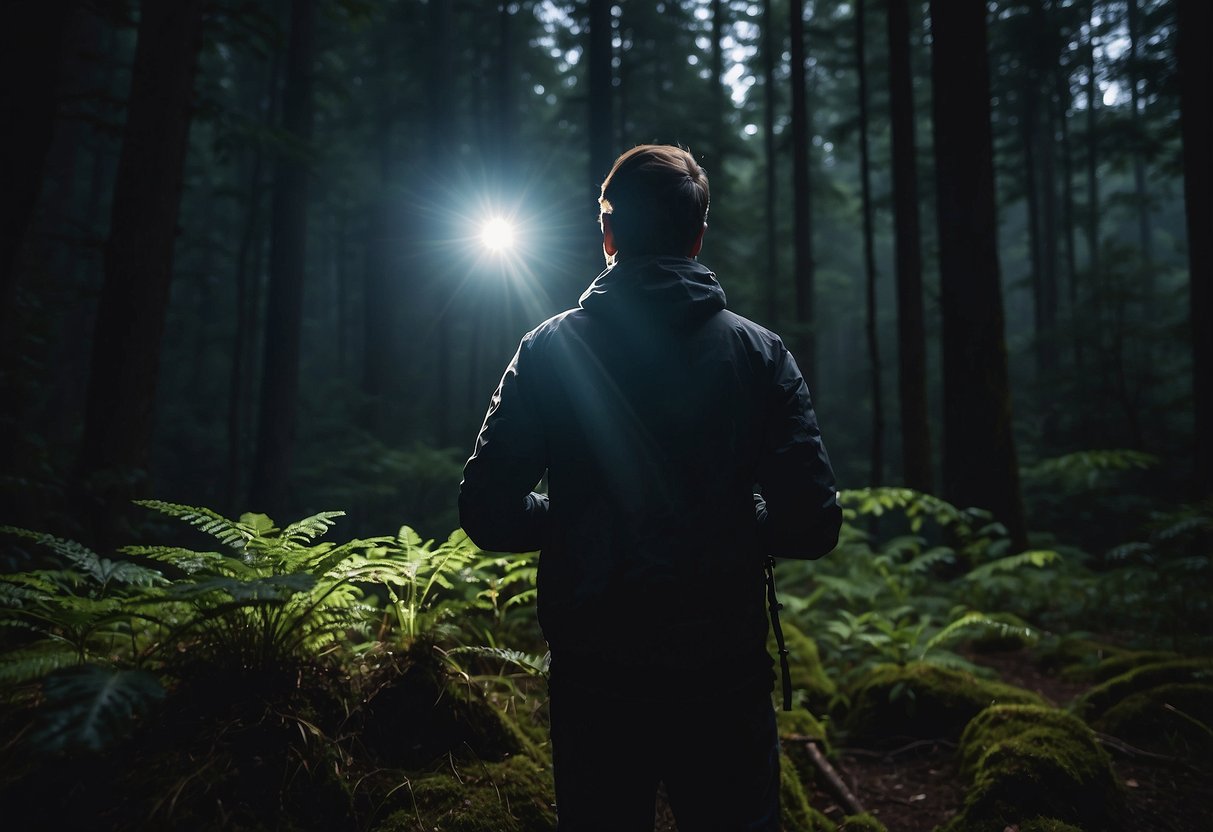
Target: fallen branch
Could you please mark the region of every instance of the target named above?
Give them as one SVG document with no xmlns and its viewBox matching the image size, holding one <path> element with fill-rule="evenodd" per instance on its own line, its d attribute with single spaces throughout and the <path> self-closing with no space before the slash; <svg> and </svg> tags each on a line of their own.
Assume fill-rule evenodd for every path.
<svg viewBox="0 0 1213 832">
<path fill-rule="evenodd" d="M 847 814 L 861 814 L 866 811 L 854 794 L 846 785 L 836 769 L 826 758 L 813 740 L 805 738 L 803 742 L 810 759 L 824 778 L 834 796 L 846 809 Z"/>
<path fill-rule="evenodd" d="M 915 740 L 900 747 L 889 750 L 876 750 L 852 747 L 837 748 L 839 754 L 845 756 L 861 756 L 887 760 L 902 754 L 919 748 L 940 746 L 952 749 L 957 747 L 957 743 L 941 738 Z"/>
</svg>

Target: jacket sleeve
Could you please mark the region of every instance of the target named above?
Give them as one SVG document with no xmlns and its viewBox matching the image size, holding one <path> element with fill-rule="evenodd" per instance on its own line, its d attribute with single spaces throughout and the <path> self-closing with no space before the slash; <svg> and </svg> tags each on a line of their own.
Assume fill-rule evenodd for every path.
<svg viewBox="0 0 1213 832">
<path fill-rule="evenodd" d="M 482 549 L 501 552 L 525 552 L 542 548 L 549 504 L 548 496 L 531 491 L 547 468 L 545 443 L 531 387 L 535 381 L 529 374 L 531 338 L 528 334 L 507 368 L 492 398 L 472 455 L 465 466 L 459 499 L 460 523 L 471 539 Z"/>
<path fill-rule="evenodd" d="M 833 472 L 819 429 L 807 386 L 792 356 L 781 343 L 776 341 L 772 385 L 768 402 L 762 454 L 757 473 L 761 496 L 755 495 L 755 507 L 764 554 L 799 559 L 817 559 L 830 552 L 837 544 L 842 519 Z"/>
</svg>

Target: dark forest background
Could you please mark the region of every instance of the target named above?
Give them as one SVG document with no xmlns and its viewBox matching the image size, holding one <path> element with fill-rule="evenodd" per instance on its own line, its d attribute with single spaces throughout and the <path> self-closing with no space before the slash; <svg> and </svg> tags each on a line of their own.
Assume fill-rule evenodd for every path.
<svg viewBox="0 0 1213 832">
<path fill-rule="evenodd" d="M 493 388 L 522 333 L 575 301 L 602 265 L 595 198 L 615 154 L 639 142 L 686 145 L 707 169 L 714 192 L 702 260 L 717 272 L 735 310 L 783 333 L 807 374 L 842 488 L 898 484 L 992 510 L 1021 544 L 1030 529 L 1082 535 L 1093 548 L 1119 540 L 1153 508 L 1206 494 L 1213 486 L 1211 274 L 1209 5 L 1201 0 L 999 0 L 988 2 L 668 0 L 664 2 L 417 0 L 46 0 L 6 3 L 0 47 L 7 152 L 2 156 L 0 446 L 3 522 L 104 544 L 131 540 L 133 496 L 285 518 L 343 508 L 355 535 L 412 525 L 431 537 L 454 529 L 456 484 Z M 1135 470 L 1123 492 L 1100 495 L 1099 512 L 1061 497 L 1066 479 L 1110 467 Z M 481 227 L 496 216 L 514 223 L 516 246 L 496 252 L 481 243 Z"/>
</svg>

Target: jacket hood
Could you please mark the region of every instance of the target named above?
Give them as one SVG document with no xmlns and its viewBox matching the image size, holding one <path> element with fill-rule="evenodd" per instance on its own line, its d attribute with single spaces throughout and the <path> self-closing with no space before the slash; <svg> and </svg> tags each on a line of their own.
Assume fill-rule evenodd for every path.
<svg viewBox="0 0 1213 832">
<path fill-rule="evenodd" d="M 626 259 L 602 272 L 581 296 L 579 306 L 591 314 L 613 315 L 646 314 L 675 323 L 691 322 L 701 320 L 726 307 L 726 296 L 712 271 L 695 260 L 685 257 L 661 255 Z"/>
</svg>

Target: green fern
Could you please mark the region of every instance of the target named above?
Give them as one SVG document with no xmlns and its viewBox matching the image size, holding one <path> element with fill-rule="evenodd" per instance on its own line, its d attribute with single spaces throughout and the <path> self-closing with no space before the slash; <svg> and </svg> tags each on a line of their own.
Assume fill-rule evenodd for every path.
<svg viewBox="0 0 1213 832">
<path fill-rule="evenodd" d="M 36 727 L 29 740 L 36 749 L 53 753 L 80 750 L 96 751 L 108 745 L 128 731 L 134 718 L 162 699 L 166 693 L 156 677 L 144 671 L 109 670 L 89 664 L 53 671 L 42 682 L 44 701 L 40 708 Z"/>
</svg>

